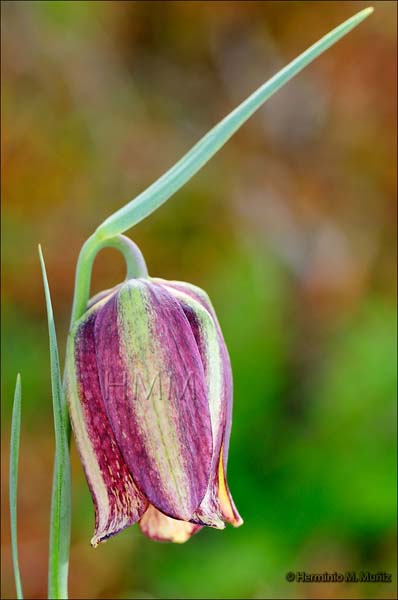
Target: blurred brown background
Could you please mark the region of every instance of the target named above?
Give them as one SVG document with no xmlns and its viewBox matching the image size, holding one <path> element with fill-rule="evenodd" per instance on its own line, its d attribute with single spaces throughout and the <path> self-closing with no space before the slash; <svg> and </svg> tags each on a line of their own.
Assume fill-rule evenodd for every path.
<svg viewBox="0 0 398 600">
<path fill-rule="evenodd" d="M 92 505 L 73 446 L 73 521 L 70 578 L 70 598 L 395 598 L 396 338 L 396 2 L 375 2 L 375 13 L 279 92 L 184 189 L 130 234 L 144 251 L 151 275 L 190 281 L 206 288 L 213 300 L 230 349 L 235 379 L 234 422 L 229 465 L 229 483 L 246 524 L 238 530 L 203 531 L 185 546 L 159 545 L 144 538 L 135 526 L 93 551 L 88 544 L 93 528 Z M 22 372 L 23 402 L 19 498 L 19 536 L 22 574 L 27 599 L 46 597 L 48 528 L 53 440 L 47 328 L 36 243 L 42 243 L 50 282 L 60 347 L 63 355 L 73 289 L 74 269 L 81 244 L 102 220 L 149 185 L 237 103 L 291 59 L 340 22 L 368 5 L 363 2 L 80 2 L 2 2 L 3 379 L 2 384 L 2 598 L 14 598 L 8 520 L 8 453 L 10 414 L 16 372 Z M 392 572 L 394 584 L 288 584 L 286 571 L 346 571 L 355 569 Z M 95 265 L 94 292 L 123 279 L 123 263 L 115 251 L 103 252 Z"/>
</svg>

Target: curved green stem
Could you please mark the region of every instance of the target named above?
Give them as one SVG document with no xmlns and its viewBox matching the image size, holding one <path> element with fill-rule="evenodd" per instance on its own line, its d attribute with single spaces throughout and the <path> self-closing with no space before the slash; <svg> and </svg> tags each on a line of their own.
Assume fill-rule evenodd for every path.
<svg viewBox="0 0 398 600">
<path fill-rule="evenodd" d="M 164 203 L 199 171 L 211 158 L 252 115 L 274 94 L 315 59 L 339 40 L 366 18 L 373 12 L 373 8 L 369 7 L 359 12 L 328 33 L 297 57 L 261 86 L 228 115 L 208 132 L 191 150 L 170 169 L 135 198 L 110 216 L 98 227 L 97 232 L 104 237 L 122 233 L 147 217 Z"/>
<path fill-rule="evenodd" d="M 55 430 L 56 434 L 56 446 L 54 463 L 50 528 L 49 571 L 48 576 L 48 597 L 52 599 L 66 599 L 69 557 L 71 509 L 70 505 L 71 489 L 69 455 L 69 447 L 71 430 L 64 390 L 61 381 L 56 337 L 50 295 L 44 263 L 40 247 L 39 252 L 43 273 L 43 278 L 45 290 L 49 325 Z M 142 254 L 137 245 L 125 236 L 120 235 L 107 239 L 101 239 L 98 235 L 94 234 L 86 241 L 81 250 L 77 264 L 71 325 L 85 312 L 89 298 L 92 268 L 96 256 L 100 250 L 106 247 L 112 247 L 118 249 L 124 256 L 127 268 L 127 278 L 148 276 L 147 268 Z"/>
<path fill-rule="evenodd" d="M 145 260 L 138 246 L 129 238 L 123 235 L 118 235 L 116 237 L 104 240 L 100 249 L 107 247 L 112 247 L 120 251 L 124 256 L 127 268 L 126 277 L 128 279 L 140 277 L 148 277 L 148 272 Z"/>
<path fill-rule="evenodd" d="M 107 247 L 113 247 L 120 251 L 124 256 L 127 268 L 127 278 L 142 277 L 148 277 L 148 272 L 144 258 L 138 246 L 131 240 L 125 236 L 121 235 L 103 239 L 95 232 L 85 243 L 82 248 L 79 256 L 76 271 L 74 297 L 71 318 L 71 327 L 78 318 L 80 318 L 86 309 L 89 298 L 91 281 L 91 275 L 94 261 L 99 251 Z"/>
</svg>

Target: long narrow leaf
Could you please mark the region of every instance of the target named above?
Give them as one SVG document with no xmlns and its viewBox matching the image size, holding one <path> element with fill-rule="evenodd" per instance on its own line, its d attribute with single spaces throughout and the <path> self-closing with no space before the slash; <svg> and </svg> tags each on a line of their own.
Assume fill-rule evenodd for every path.
<svg viewBox="0 0 398 600">
<path fill-rule="evenodd" d="M 42 251 L 39 245 L 39 254 L 43 278 L 48 321 L 53 409 L 55 436 L 55 455 L 50 525 L 49 562 L 48 585 L 48 597 L 52 599 L 67 599 L 67 587 L 70 538 L 71 502 L 70 461 L 68 439 L 69 424 L 60 371 L 59 355 L 50 293 Z"/>
<path fill-rule="evenodd" d="M 11 540 L 12 546 L 12 555 L 16 592 L 18 600 L 23 599 L 23 593 L 19 565 L 17 541 L 17 493 L 18 471 L 19 450 L 20 440 L 21 410 L 21 379 L 20 374 L 17 375 L 14 398 L 11 427 L 10 452 L 9 489 L 10 513 Z"/>
<path fill-rule="evenodd" d="M 265 101 L 316 58 L 339 40 L 373 12 L 373 8 L 366 8 L 338 26 L 306 50 L 258 89 L 212 129 L 176 164 L 142 193 L 108 218 L 97 229 L 98 235 L 105 238 L 122 233 L 149 215 L 168 199 L 200 170 L 209 160 Z"/>
</svg>

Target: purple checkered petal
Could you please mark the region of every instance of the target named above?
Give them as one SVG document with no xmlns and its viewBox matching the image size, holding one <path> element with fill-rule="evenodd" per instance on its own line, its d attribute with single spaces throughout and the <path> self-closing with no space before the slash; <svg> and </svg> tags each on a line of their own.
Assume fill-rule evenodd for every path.
<svg viewBox="0 0 398 600">
<path fill-rule="evenodd" d="M 226 468 L 232 420 L 232 373 L 228 351 L 213 307 L 206 293 L 199 288 L 188 283 L 158 279 L 153 279 L 163 286 L 178 299 L 190 323 L 198 345 L 205 371 L 213 433 L 213 451 L 211 475 L 208 488 L 205 496 L 193 519 L 194 522 L 221 528 L 224 520 L 230 522 L 236 527 L 243 523 L 231 496 L 226 479 Z M 203 319 L 203 311 L 208 315 L 208 319 Z M 199 327 L 198 322 L 203 323 Z"/>
<path fill-rule="evenodd" d="M 108 417 L 120 450 L 137 486 L 155 508 L 173 518 L 189 521 L 205 496 L 210 476 L 213 448 L 211 423 L 203 364 L 189 321 L 177 300 L 161 286 L 149 280 L 133 279 L 124 284 L 100 309 L 95 324 L 95 342 L 101 389 Z"/>
<path fill-rule="evenodd" d="M 66 391 L 72 425 L 77 446 L 91 493 L 95 509 L 95 531 L 91 542 L 93 546 L 113 535 L 139 520 L 149 504 L 145 497 L 137 488 L 121 454 L 107 416 L 100 387 L 94 337 L 94 329 L 100 304 L 93 308 L 76 324 L 69 336 L 66 365 Z"/>
</svg>

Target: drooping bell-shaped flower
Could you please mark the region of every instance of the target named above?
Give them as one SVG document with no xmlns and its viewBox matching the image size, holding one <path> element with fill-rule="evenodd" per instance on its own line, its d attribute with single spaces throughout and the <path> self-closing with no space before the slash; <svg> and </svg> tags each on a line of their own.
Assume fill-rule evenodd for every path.
<svg viewBox="0 0 398 600">
<path fill-rule="evenodd" d="M 136 278 L 126 282 L 93 298 L 85 314 L 75 324 L 69 336 L 66 364 L 66 390 L 72 425 L 78 449 L 95 506 L 95 528 L 93 546 L 138 521 L 143 533 L 155 540 L 184 542 L 203 526 L 224 529 L 226 521 L 238 527 L 242 522 L 231 497 L 226 480 L 226 470 L 232 411 L 232 379 L 229 357 L 217 319 L 209 299 L 202 290 L 189 284 L 153 278 Z"/>
</svg>

